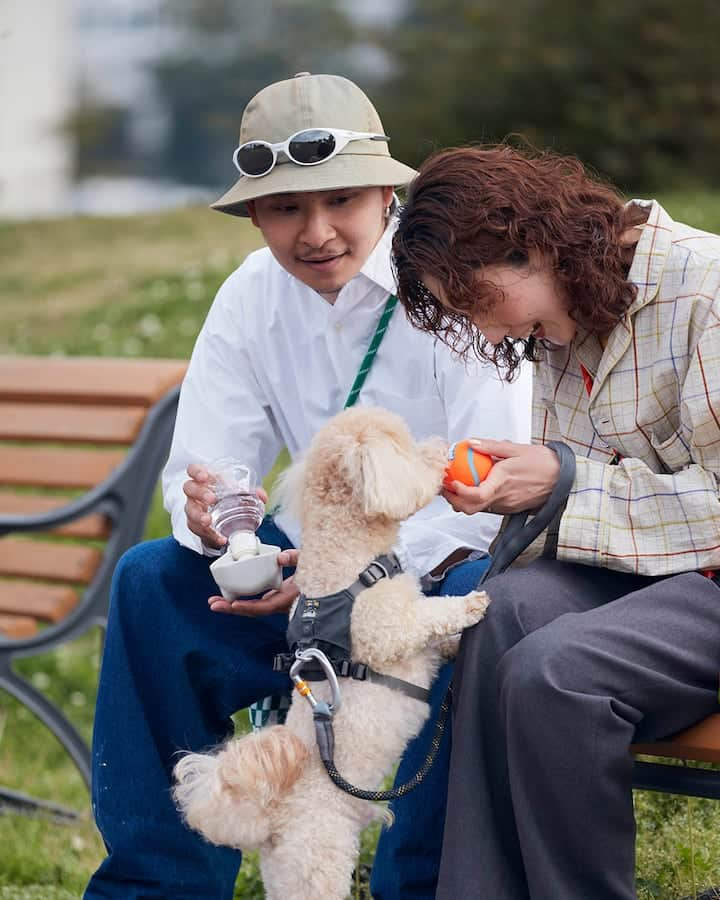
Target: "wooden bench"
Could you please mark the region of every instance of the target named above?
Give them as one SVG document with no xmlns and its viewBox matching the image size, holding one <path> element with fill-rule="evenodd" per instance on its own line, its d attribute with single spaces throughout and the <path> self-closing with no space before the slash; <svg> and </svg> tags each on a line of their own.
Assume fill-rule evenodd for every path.
<svg viewBox="0 0 720 900">
<path fill-rule="evenodd" d="M 0 356 L 0 685 L 34 713 L 61 741 L 89 786 L 91 754 L 86 743 L 65 715 L 12 667 L 13 659 L 43 653 L 97 625 L 104 629 L 107 618 L 110 580 L 117 560 L 124 551 L 142 539 L 145 522 L 158 477 L 168 453 L 185 362 L 180 360 L 20 357 Z"/>
<path fill-rule="evenodd" d="M 635 784 L 636 788 L 715 799 L 720 799 L 720 768 L 698 768 L 662 762 L 652 762 L 641 759 L 635 762 Z M 693 761 L 720 764 L 720 714 L 713 714 L 701 722 L 671 738 L 647 744 L 640 743 L 633 745 L 632 750 L 637 755 L 664 758 L 682 763 Z"/>
</svg>

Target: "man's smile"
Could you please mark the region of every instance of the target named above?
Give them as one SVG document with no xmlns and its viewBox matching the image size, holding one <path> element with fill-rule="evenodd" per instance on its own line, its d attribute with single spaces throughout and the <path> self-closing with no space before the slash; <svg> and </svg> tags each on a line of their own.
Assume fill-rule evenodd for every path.
<svg viewBox="0 0 720 900">
<path fill-rule="evenodd" d="M 331 269 L 345 257 L 349 251 L 345 251 L 335 254 L 328 254 L 321 256 L 313 256 L 299 257 L 299 260 L 303 263 L 310 266 L 314 269 L 323 270 Z"/>
</svg>

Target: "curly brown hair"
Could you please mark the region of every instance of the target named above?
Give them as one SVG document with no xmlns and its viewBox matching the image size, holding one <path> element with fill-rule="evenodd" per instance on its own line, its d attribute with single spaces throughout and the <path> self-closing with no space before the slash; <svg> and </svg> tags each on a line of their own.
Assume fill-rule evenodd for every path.
<svg viewBox="0 0 720 900">
<path fill-rule="evenodd" d="M 538 359 L 538 342 L 532 337 L 525 340 L 504 339 L 499 345 L 490 344 L 473 324 L 472 313 L 485 313 L 504 296 L 495 284 L 482 280 L 482 268 L 495 264 L 527 266 L 531 255 L 538 254 L 549 261 L 560 292 L 569 298 L 569 314 L 583 329 L 606 335 L 620 320 L 636 295 L 636 287 L 627 280 L 629 261 L 620 239 L 624 230 L 646 219 L 641 209 L 626 206 L 617 190 L 591 177 L 577 159 L 548 152 L 521 150 L 506 144 L 489 147 L 450 148 L 433 155 L 421 167 L 407 194 L 392 245 L 399 297 L 413 325 L 434 334 L 464 357 L 472 350 L 479 358 L 494 362 L 510 381 L 522 359 Z M 452 300 L 452 309 L 443 306 L 422 281 L 424 276 L 433 276 Z"/>
</svg>

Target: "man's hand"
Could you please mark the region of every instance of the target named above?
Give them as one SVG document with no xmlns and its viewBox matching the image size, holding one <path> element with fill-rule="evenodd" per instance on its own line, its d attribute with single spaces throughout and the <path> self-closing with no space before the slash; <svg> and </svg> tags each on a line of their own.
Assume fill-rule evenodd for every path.
<svg viewBox="0 0 720 900">
<path fill-rule="evenodd" d="M 211 596 L 208 600 L 209 608 L 215 612 L 251 617 L 257 617 L 288 612 L 299 593 L 294 580 L 294 575 L 283 581 L 280 587 L 269 591 L 258 600 L 238 600 L 228 601 L 220 596 Z M 299 554 L 297 550 L 286 550 L 280 552 L 277 557 L 279 567 L 293 566 L 297 565 Z"/>
<path fill-rule="evenodd" d="M 453 482 L 453 491 L 443 490 L 442 494 L 456 511 L 472 514 L 482 511 L 503 515 L 538 508 L 546 501 L 556 482 L 560 469 L 559 459 L 552 449 L 539 445 L 518 444 L 509 441 L 473 440 L 469 443 L 475 449 L 492 456 L 496 461 L 484 481 L 477 487 L 466 486 L 459 482 Z"/>
<path fill-rule="evenodd" d="M 208 548 L 221 549 L 227 544 L 227 538 L 216 531 L 212 528 L 209 508 L 216 502 L 217 498 L 213 490 L 213 476 L 206 466 L 201 464 L 190 464 L 187 469 L 189 480 L 184 483 L 183 490 L 186 496 L 185 511 L 189 529 L 200 538 L 203 544 Z M 263 488 L 258 488 L 256 493 L 265 504 L 268 498 Z"/>
</svg>

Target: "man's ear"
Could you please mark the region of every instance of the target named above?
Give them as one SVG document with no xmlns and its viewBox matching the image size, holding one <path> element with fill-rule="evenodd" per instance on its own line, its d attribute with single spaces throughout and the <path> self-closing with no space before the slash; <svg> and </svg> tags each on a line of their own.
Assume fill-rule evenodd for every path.
<svg viewBox="0 0 720 900">
<path fill-rule="evenodd" d="M 254 201 L 250 200 L 246 201 L 246 205 L 249 215 L 249 217 L 252 223 L 256 228 L 260 228 L 255 205 Z"/>
</svg>

